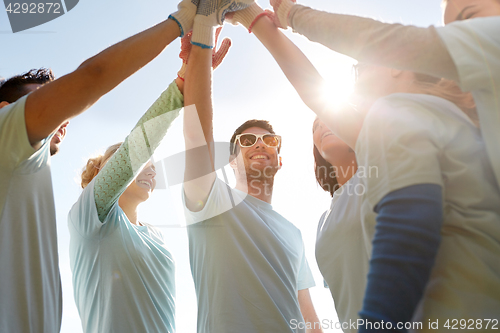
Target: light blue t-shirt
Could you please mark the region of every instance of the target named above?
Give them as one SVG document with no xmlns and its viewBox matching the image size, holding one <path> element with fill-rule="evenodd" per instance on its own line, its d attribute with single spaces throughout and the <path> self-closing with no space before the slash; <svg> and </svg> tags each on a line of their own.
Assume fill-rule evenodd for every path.
<svg viewBox="0 0 500 333">
<path fill-rule="evenodd" d="M 200 333 L 301 332 L 303 331 L 293 329 L 303 322 L 297 295 L 299 290 L 315 286 L 305 255 L 304 247 L 300 231 L 286 219 L 272 209 L 271 205 L 236 189 L 232 189 L 222 181 L 216 178 L 206 204 L 200 212 L 192 212 L 185 208 L 188 230 L 191 268 L 198 300 L 198 332 Z"/>
<path fill-rule="evenodd" d="M 25 121 L 26 96 L 0 110 L 0 288 L 0 332 L 45 333 L 59 332 L 62 318 L 62 298 L 58 259 L 55 209 L 50 168 L 50 136 L 37 151 L 29 144 Z"/>
<path fill-rule="evenodd" d="M 81 317 L 84 332 L 91 333 L 101 332 L 132 333 L 142 333 L 175 332 L 175 267 L 173 258 L 165 245 L 160 231 L 150 225 L 138 226 L 132 224 L 116 202 L 102 224 L 99 220 L 94 199 L 94 180 L 85 189 L 69 213 L 68 222 L 70 233 L 70 262 L 73 275 L 74 296 Z"/>
</svg>

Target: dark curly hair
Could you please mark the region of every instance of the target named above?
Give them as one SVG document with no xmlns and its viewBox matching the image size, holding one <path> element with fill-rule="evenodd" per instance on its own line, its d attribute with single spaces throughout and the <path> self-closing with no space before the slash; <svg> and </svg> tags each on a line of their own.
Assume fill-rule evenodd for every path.
<svg viewBox="0 0 500 333">
<path fill-rule="evenodd" d="M 55 77 L 51 69 L 41 68 L 39 69 L 33 69 L 25 73 L 12 77 L 7 80 L 3 81 L 0 86 L 0 102 L 5 101 L 9 103 L 13 103 L 23 96 L 29 93 L 29 90 L 25 88 L 26 85 L 31 84 L 44 84 L 53 81 Z"/>
<path fill-rule="evenodd" d="M 230 154 L 233 154 L 234 148 L 235 150 L 236 140 L 236 136 L 242 133 L 247 129 L 253 127 L 258 127 L 263 129 L 266 130 L 272 134 L 276 134 L 275 133 L 272 126 L 268 121 L 264 120 L 259 120 L 253 119 L 247 121 L 237 128 L 232 136 L 230 140 Z M 278 153 L 280 152 L 281 146 L 281 144 L 278 148 Z"/>
</svg>

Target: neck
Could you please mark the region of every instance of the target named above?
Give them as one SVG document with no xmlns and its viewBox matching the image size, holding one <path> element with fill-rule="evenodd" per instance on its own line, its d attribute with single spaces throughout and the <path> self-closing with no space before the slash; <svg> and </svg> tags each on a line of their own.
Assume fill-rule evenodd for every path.
<svg viewBox="0 0 500 333">
<path fill-rule="evenodd" d="M 139 223 L 137 217 L 137 209 L 139 202 L 137 202 L 133 201 L 126 197 L 126 196 L 122 195 L 119 200 L 119 205 L 126 215 L 129 220 L 132 224 L 139 225 Z"/>
<path fill-rule="evenodd" d="M 344 157 L 342 156 L 338 156 L 331 158 L 327 160 L 333 167 L 333 171 L 335 171 L 336 178 L 339 186 L 342 186 L 354 176 L 358 169 L 358 166 L 355 157 L 354 152 L 351 154 L 347 154 L 349 155 Z"/>
<path fill-rule="evenodd" d="M 238 179 L 236 185 L 236 189 L 246 193 L 258 199 L 271 204 L 272 200 L 272 196 L 274 179 L 273 177 L 265 177 L 264 179 L 254 178 L 249 177 L 241 180 Z"/>
</svg>

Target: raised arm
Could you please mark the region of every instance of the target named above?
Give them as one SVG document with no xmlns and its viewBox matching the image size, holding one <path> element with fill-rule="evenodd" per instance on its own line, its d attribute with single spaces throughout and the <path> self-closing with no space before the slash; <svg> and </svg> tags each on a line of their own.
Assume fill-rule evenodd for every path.
<svg viewBox="0 0 500 333">
<path fill-rule="evenodd" d="M 231 44 L 230 39 L 224 39 L 219 50 L 216 53 L 217 38 L 222 28 L 215 28 L 221 20 L 221 16 L 227 8 L 213 6 L 213 0 L 201 0 L 194 21 L 191 52 L 189 58 L 189 65 L 186 70 L 184 91 L 185 96 L 184 132 L 186 151 L 186 157 L 184 181 L 184 191 L 186 207 L 192 211 L 200 211 L 205 205 L 216 176 L 214 166 L 213 114 L 212 99 L 212 66 L 214 70 L 222 61 Z M 238 0 L 232 0 L 222 5 L 227 6 L 237 4 Z"/>
<path fill-rule="evenodd" d="M 212 122 L 213 118 L 212 97 L 212 72 L 211 68 L 212 54 L 212 50 L 195 45 L 193 45 L 189 59 L 189 64 L 185 78 L 185 104 L 186 106 L 184 116 L 184 133 L 186 149 L 186 161 L 184 191 L 186 204 L 187 208 L 193 211 L 198 211 L 202 209 L 207 198 L 215 178 L 213 159 L 214 154 L 213 147 L 213 129 Z"/>
<path fill-rule="evenodd" d="M 128 77 L 152 60 L 171 42 L 180 35 L 180 28 L 174 20 L 169 19 L 153 27 L 114 45 L 82 63 L 75 71 L 43 86 L 28 96 L 25 111 L 26 126 L 29 140 L 31 145 L 37 148 L 42 140 L 59 128 L 62 123 L 86 110 L 102 96 L 111 90 Z"/>
<path fill-rule="evenodd" d="M 311 327 L 311 329 L 307 329 L 307 333 L 321 333 L 323 332 L 321 323 L 314 308 L 314 306 L 310 294 L 309 289 L 298 290 L 298 299 L 302 316 L 303 316 L 306 327 Z"/>
<path fill-rule="evenodd" d="M 348 15 L 334 14 L 312 9 L 308 7 L 296 4 L 290 0 L 270 0 L 277 15 L 276 24 L 285 29 L 289 26 L 312 41 L 320 43 L 335 51 L 349 56 L 359 61 L 387 67 L 417 72 L 458 81 L 458 75 L 456 67 L 447 49 L 439 37 L 434 27 L 422 28 L 397 24 L 387 24 L 371 19 Z"/>
<path fill-rule="evenodd" d="M 340 138 L 352 147 L 354 147 L 362 122 L 362 116 L 349 104 L 334 108 L 323 95 L 324 80 L 312 64 L 299 48 L 284 35 L 275 25 L 272 20 L 273 14 L 262 15 L 263 10 L 256 4 L 244 10 L 237 12 L 229 18 L 233 24 L 239 22 L 255 35 L 269 51 L 276 61 L 305 104 L 320 117 L 323 122 Z"/>
</svg>

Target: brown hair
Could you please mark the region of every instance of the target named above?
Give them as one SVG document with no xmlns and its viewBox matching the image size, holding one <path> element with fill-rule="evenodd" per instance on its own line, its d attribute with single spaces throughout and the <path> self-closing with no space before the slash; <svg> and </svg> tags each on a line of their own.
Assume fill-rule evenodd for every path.
<svg viewBox="0 0 500 333">
<path fill-rule="evenodd" d="M 334 169 L 332 165 L 322 157 L 317 147 L 313 143 L 314 167 L 315 175 L 317 182 L 321 187 L 324 191 L 329 192 L 332 197 L 335 191 L 340 187 L 336 178 L 334 174 Z"/>
<path fill-rule="evenodd" d="M 416 89 L 415 93 L 427 94 L 443 98 L 453 103 L 465 113 L 478 128 L 479 126 L 479 119 L 474 99 L 470 93 L 464 93 L 454 81 L 443 79 L 435 78 L 431 76 L 423 74 L 415 73 L 416 80 L 414 83 Z"/>
<path fill-rule="evenodd" d="M 107 148 L 104 154 L 89 159 L 85 167 L 83 168 L 81 176 L 81 188 L 85 188 L 100 171 L 104 166 L 110 158 L 111 158 L 121 145 L 123 143 L 117 143 Z"/>
</svg>

